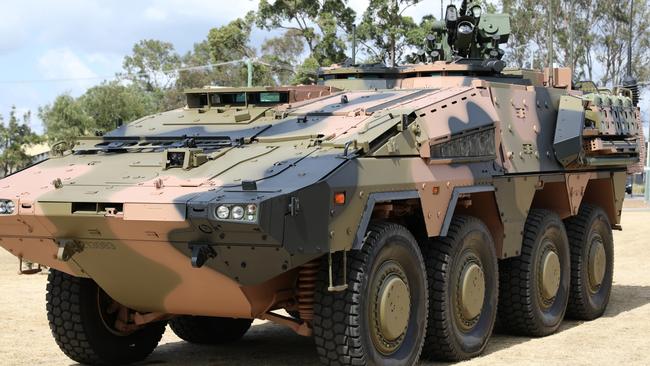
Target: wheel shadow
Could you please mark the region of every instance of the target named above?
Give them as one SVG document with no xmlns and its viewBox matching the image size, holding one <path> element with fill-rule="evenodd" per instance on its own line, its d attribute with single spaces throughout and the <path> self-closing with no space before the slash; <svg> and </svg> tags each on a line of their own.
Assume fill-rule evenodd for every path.
<svg viewBox="0 0 650 366">
<path fill-rule="evenodd" d="M 208 365 L 212 366 L 263 365 L 299 365 L 304 366 L 319 365 L 318 359 L 313 339 L 299 336 L 287 328 L 269 323 L 252 326 L 243 339 L 235 343 L 217 346 L 203 346 L 180 342 L 169 343 L 159 346 L 153 354 L 144 362 L 138 365 Z M 645 305 L 650 304 L 650 286 L 636 286 L 614 285 L 609 305 L 604 317 L 611 318 Z M 484 354 L 489 354 L 498 352 L 530 341 L 534 338 L 513 336 L 497 332 L 493 336 Z M 560 333 L 581 325 L 584 321 L 565 320 L 558 331 Z M 449 363 L 444 363 L 423 361 L 420 365 L 452 365 Z"/>
</svg>

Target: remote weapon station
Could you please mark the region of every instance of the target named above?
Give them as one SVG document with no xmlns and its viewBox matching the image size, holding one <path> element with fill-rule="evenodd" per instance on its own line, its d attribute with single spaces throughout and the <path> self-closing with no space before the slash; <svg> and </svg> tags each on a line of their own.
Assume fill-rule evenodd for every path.
<svg viewBox="0 0 650 366">
<path fill-rule="evenodd" d="M 531 337 L 555 333 L 564 317 L 587 320 L 603 315 L 612 289 L 613 257 L 612 229 L 619 229 L 627 166 L 639 160 L 640 114 L 630 89 L 602 91 L 585 82 L 574 86 L 569 69 L 504 70 L 502 45 L 509 39 L 509 15 L 484 13 L 479 4 L 463 1 L 462 7 L 448 6 L 445 20 L 435 23 L 416 64 L 391 67 L 350 63 L 320 70 L 319 85 L 259 88 L 204 88 L 187 91 L 187 107 L 136 120 L 98 137 L 80 137 L 73 146 L 55 145 L 51 158 L 0 181 L 0 245 L 19 258 L 23 274 L 39 270 L 23 268 L 22 260 L 48 266 L 47 313 L 54 338 L 66 356 L 85 364 L 121 364 L 143 360 L 155 349 L 167 325 L 187 342 L 213 344 L 237 341 L 256 318 L 284 324 L 303 336 L 313 336 L 323 365 L 414 365 L 419 359 L 462 360 L 479 355 L 486 347 L 497 319 L 503 330 Z"/>
</svg>

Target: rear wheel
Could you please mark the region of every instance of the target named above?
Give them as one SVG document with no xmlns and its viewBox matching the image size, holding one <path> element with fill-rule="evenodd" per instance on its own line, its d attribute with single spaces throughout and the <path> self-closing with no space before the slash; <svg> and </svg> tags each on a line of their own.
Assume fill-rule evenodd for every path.
<svg viewBox="0 0 650 366">
<path fill-rule="evenodd" d="M 123 314 L 129 310 L 110 298 L 96 283 L 89 279 L 75 277 L 51 268 L 48 278 L 47 293 L 46 297 L 48 320 L 54 337 L 61 350 L 70 358 L 77 362 L 85 364 L 102 365 L 127 364 L 143 360 L 154 351 L 165 330 L 166 322 L 156 322 L 141 327 L 128 329 L 119 325 Z"/>
<path fill-rule="evenodd" d="M 328 261 L 324 260 L 319 275 L 315 297 L 313 328 L 316 345 L 322 363 L 326 365 L 412 365 L 418 362 L 425 336 L 427 313 L 427 284 L 426 273 L 419 247 L 410 232 L 402 226 L 389 222 L 370 225 L 362 251 L 348 252 L 348 289 L 342 292 L 329 292 Z M 340 255 L 335 255 L 333 271 L 335 284 L 340 284 L 343 280 Z"/>
<path fill-rule="evenodd" d="M 248 330 L 252 323 L 252 319 L 242 319 L 215 317 L 196 316 L 180 316 L 170 320 L 170 327 L 177 336 L 188 342 L 198 344 L 219 344 L 233 342 L 242 338 Z"/>
<path fill-rule="evenodd" d="M 450 361 L 457 361 L 477 356 L 485 349 L 494 327 L 497 311 L 498 289 L 498 264 L 493 240 L 487 228 L 479 219 L 466 216 L 455 216 L 452 221 L 447 236 L 425 244 L 422 248 L 427 270 L 429 289 L 429 311 L 427 335 L 423 353 L 426 357 Z"/>
<path fill-rule="evenodd" d="M 524 230 L 524 237 L 520 256 L 501 261 L 500 268 L 499 324 L 503 329 L 515 334 L 530 336 L 544 336 L 554 333 L 559 327 L 566 311 L 570 287 L 570 257 L 569 246 L 564 224 L 557 214 L 549 210 L 533 209 L 529 213 Z"/>
<path fill-rule="evenodd" d="M 611 226 L 606 213 L 599 207 L 588 204 L 583 204 L 580 209 L 579 214 L 567 220 L 566 225 L 570 243 L 571 253 L 571 287 L 567 315 L 575 319 L 590 320 L 600 317 L 604 312 L 608 304 L 612 287 L 614 254 Z"/>
</svg>

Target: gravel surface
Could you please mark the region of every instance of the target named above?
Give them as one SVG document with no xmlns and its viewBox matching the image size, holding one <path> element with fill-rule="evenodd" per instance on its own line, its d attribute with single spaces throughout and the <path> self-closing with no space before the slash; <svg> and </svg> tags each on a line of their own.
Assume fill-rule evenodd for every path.
<svg viewBox="0 0 650 366">
<path fill-rule="evenodd" d="M 495 334 L 483 356 L 467 362 L 462 365 L 508 365 L 512 364 L 543 365 L 583 365 L 650 364 L 650 270 L 650 212 L 625 211 L 623 215 L 624 232 L 615 232 L 615 277 L 611 301 L 604 318 L 589 322 L 565 321 L 557 334 L 538 339 Z M 46 275 L 17 276 L 17 259 L 0 249 L 0 365 L 74 365 L 59 350 L 50 334 L 45 312 Z M 317 365 L 318 361 L 312 340 L 295 335 L 289 329 L 257 320 L 254 326 L 241 341 L 231 345 L 215 347 L 195 346 L 183 342 L 168 329 L 159 347 L 144 364 L 186 365 L 190 363 L 196 365 Z"/>
</svg>

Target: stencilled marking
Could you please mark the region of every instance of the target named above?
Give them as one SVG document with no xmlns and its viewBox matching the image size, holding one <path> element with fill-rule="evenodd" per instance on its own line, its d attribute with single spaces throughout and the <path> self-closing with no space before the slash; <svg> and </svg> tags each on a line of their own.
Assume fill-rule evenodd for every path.
<svg viewBox="0 0 650 366">
<path fill-rule="evenodd" d="M 117 249 L 116 245 L 112 242 L 108 241 L 81 241 L 81 243 L 84 247 L 84 249 L 110 250 L 115 250 Z"/>
</svg>

